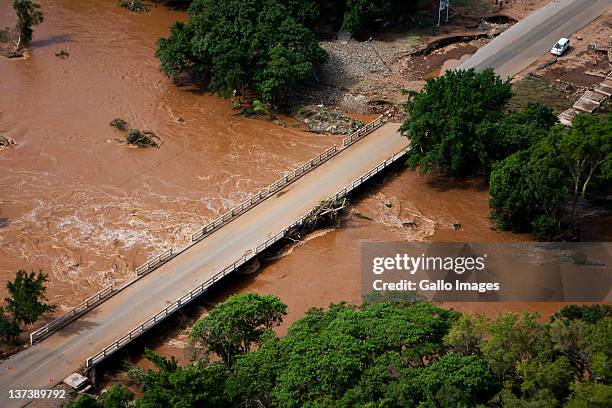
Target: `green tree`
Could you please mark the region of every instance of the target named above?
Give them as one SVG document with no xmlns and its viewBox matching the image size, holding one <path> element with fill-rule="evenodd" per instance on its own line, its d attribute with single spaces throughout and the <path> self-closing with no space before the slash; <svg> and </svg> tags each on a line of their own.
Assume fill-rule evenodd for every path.
<svg viewBox="0 0 612 408">
<path fill-rule="evenodd" d="M 564 306 L 557 312 L 552 315 L 550 319 L 553 322 L 557 320 L 582 320 L 586 322 L 594 324 L 607 317 L 612 317 L 612 306 L 607 304 L 594 304 L 592 305 L 570 305 Z"/>
<path fill-rule="evenodd" d="M 529 102 L 523 110 L 511 112 L 504 116 L 500 123 L 496 124 L 486 132 L 489 138 L 488 149 L 489 159 L 493 162 L 502 160 L 514 153 L 529 148 L 545 138 L 550 128 L 558 122 L 558 120 L 553 111 L 549 108 L 540 104 Z"/>
<path fill-rule="evenodd" d="M 264 337 L 259 349 L 239 357 L 234 365 L 227 384 L 234 406 L 261 406 L 258 402 L 266 406 L 359 406 L 371 398 L 375 400 L 386 398 L 385 392 L 374 388 L 386 383 L 399 381 L 398 372 L 427 366 L 443 349 L 442 340 L 457 316 L 455 312 L 443 310 L 428 302 L 384 304 L 379 302 L 358 308 L 343 304 L 330 306 L 328 310 L 312 309 L 301 319 L 293 324 L 285 337 L 279 339 L 271 335 Z M 388 391 L 397 396 L 392 386 Z M 406 378 L 417 373 L 411 372 Z"/>
<path fill-rule="evenodd" d="M 258 341 L 260 337 L 264 332 L 281 323 L 283 317 L 286 313 L 286 305 L 282 303 L 278 297 L 271 295 L 262 295 L 251 293 L 233 296 L 213 309 L 210 313 L 195 324 L 191 332 L 190 337 L 197 354 L 212 352 L 218 355 L 226 364 L 231 365 L 237 355 L 247 353 L 250 349 L 252 344 Z"/>
<path fill-rule="evenodd" d="M 212 92 L 227 96 L 234 92 L 241 94 L 249 87 L 257 91 L 263 101 L 278 105 L 284 103 L 290 91 L 303 81 L 313 76 L 316 66 L 325 60 L 327 54 L 319 45 L 313 33 L 303 25 L 317 14 L 309 5 L 296 1 L 284 2 L 277 0 L 231 0 L 220 2 L 213 0 L 195 0 L 189 8 L 189 22 L 177 23 L 172 27 L 170 36 L 159 40 L 156 54 L 164 71 L 172 77 L 184 72 L 209 77 L 208 89 Z"/>
<path fill-rule="evenodd" d="M 381 16 L 384 20 L 394 22 L 401 22 L 410 14 L 418 10 L 425 2 L 422 0 L 346 0 L 346 6 L 343 18 L 343 29 L 354 34 L 361 34 L 366 30 L 369 22 L 374 20 L 373 15 Z"/>
<path fill-rule="evenodd" d="M 602 169 L 608 169 L 612 164 L 612 115 L 609 114 L 602 118 L 590 115 L 577 115 L 574 119 L 571 130 L 564 132 L 559 144 L 561 159 L 567 166 L 573 182 L 573 202 L 570 221 L 570 226 L 574 222 L 577 205 L 580 199 L 584 199 L 587 188 L 595 175 Z M 612 178 L 612 173 L 607 175 L 607 178 Z"/>
<path fill-rule="evenodd" d="M 225 367 L 220 364 L 213 364 L 206 366 L 199 364 L 191 364 L 181 368 L 173 357 L 171 361 L 146 349 L 145 356 L 155 365 L 156 370 L 149 369 L 143 376 L 142 381 L 143 396 L 137 400 L 135 406 L 139 408 L 151 408 L 174 407 L 184 408 L 215 407 L 227 406 L 224 395 Z"/>
<path fill-rule="evenodd" d="M 20 331 L 19 326 L 15 320 L 15 319 L 10 316 L 6 315 L 4 307 L 0 306 L 0 337 L 6 344 L 11 345 L 15 344 Z"/>
<path fill-rule="evenodd" d="M 542 346 L 542 326 L 539 322 L 539 315 L 526 312 L 521 315 L 510 313 L 501 314 L 488 325 L 488 339 L 481 347 L 483 356 L 494 374 L 502 380 L 515 380 L 520 377 L 518 373 L 519 364 L 536 356 Z"/>
<path fill-rule="evenodd" d="M 15 49 L 17 53 L 21 46 L 28 46 L 32 39 L 33 30 L 32 27 L 39 24 L 43 21 L 43 14 L 40 10 L 40 5 L 31 0 L 13 0 L 12 4 L 18 19 L 16 27 L 19 36 L 17 42 Z"/>
<path fill-rule="evenodd" d="M 7 309 L 12 315 L 17 322 L 21 322 L 25 324 L 32 324 L 42 315 L 55 310 L 55 306 L 47 304 L 45 295 L 46 289 L 45 284 L 47 281 L 47 274 L 39 272 L 37 276 L 34 271 L 28 273 L 24 270 L 19 270 L 16 274 L 15 280 L 7 283 L 7 288 L 9 293 L 9 297 L 4 299 L 7 303 Z"/>
<path fill-rule="evenodd" d="M 127 408 L 131 406 L 131 402 L 134 398 L 134 394 L 130 391 L 124 386 L 120 385 L 118 386 L 114 386 L 109 390 L 100 396 L 99 402 L 103 408 Z"/>
<path fill-rule="evenodd" d="M 399 130 L 411 140 L 411 148 L 407 155 L 407 164 L 412 170 L 419 166 L 421 173 L 438 172 L 454 177 L 464 177 L 485 173 L 490 166 L 489 131 L 503 116 L 506 105 L 512 94 L 511 85 L 503 81 L 491 69 L 481 72 L 470 70 L 449 71 L 442 77 L 428 79 L 424 89 L 418 93 L 413 91 L 408 92 L 409 98 L 404 107 L 408 117 Z"/>
<path fill-rule="evenodd" d="M 573 393 L 564 407 L 569 408 L 609 408 L 612 404 L 612 386 L 603 384 L 591 383 L 578 383 L 573 388 Z"/>
<path fill-rule="evenodd" d="M 558 135 L 557 131 L 553 131 L 547 137 L 528 150 L 520 151 L 493 165 L 493 169 L 490 178 L 490 205 L 492 209 L 491 215 L 498 228 L 520 232 L 526 232 L 533 231 L 537 239 L 549 239 L 559 230 L 563 213 L 562 208 L 567 200 L 567 187 L 568 180 L 566 172 L 560 160 L 557 147 Z"/>
</svg>

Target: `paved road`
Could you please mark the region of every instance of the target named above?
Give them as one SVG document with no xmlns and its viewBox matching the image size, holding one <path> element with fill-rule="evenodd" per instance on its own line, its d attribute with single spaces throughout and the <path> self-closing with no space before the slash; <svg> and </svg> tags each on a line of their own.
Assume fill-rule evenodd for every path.
<svg viewBox="0 0 612 408">
<path fill-rule="evenodd" d="M 492 68 L 503 78 L 512 77 L 531 64 L 544 54 L 548 53 L 554 44 L 562 37 L 569 37 L 607 11 L 612 5 L 612 0 L 557 0 L 551 2 L 511 27 L 478 51 L 460 65 L 457 69 L 475 68 L 477 70 Z M 580 46 L 586 47 L 586 43 Z"/>
<path fill-rule="evenodd" d="M 398 124 L 388 123 L 277 193 L 226 226 L 207 237 L 181 254 L 134 283 L 82 317 L 41 342 L 21 352 L 0 364 L 0 407 L 6 408 L 24 406 L 27 400 L 9 400 L 8 395 L 10 389 L 50 388 L 83 365 L 86 359 L 125 334 L 244 254 L 247 250 L 279 232 L 323 200 L 328 198 L 389 157 L 407 147 L 409 141 L 398 134 Z"/>
</svg>

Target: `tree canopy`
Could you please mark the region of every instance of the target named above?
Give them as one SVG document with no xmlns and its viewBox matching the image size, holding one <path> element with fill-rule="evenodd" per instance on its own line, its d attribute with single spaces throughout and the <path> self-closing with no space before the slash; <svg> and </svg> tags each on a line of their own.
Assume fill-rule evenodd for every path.
<svg viewBox="0 0 612 408">
<path fill-rule="evenodd" d="M 490 69 L 479 73 L 472 69 L 451 71 L 438 78 L 429 78 L 421 92 L 408 91 L 409 98 L 404 107 L 408 117 L 399 130 L 411 139 L 411 148 L 408 154 L 407 164 L 412 169 L 419 167 L 422 173 L 437 172 L 454 177 L 464 177 L 485 173 L 491 162 L 490 151 L 494 139 L 489 138 L 490 132 L 503 117 L 506 105 L 512 94 L 511 85 L 503 81 Z"/>
<path fill-rule="evenodd" d="M 379 15 L 384 19 L 391 22 L 400 22 L 406 17 L 420 8 L 426 2 L 423 0 L 346 0 L 346 7 L 343 19 L 343 29 L 353 34 L 361 34 L 368 26 L 373 19 L 373 15 Z"/>
<path fill-rule="evenodd" d="M 583 199 L 594 179 L 598 178 L 609 182 L 612 175 L 612 120 L 610 114 L 602 117 L 577 115 L 571 129 L 558 126 L 551 128 L 544 137 L 527 149 L 521 150 L 494 164 L 490 179 L 490 203 L 492 210 L 492 217 L 499 228 L 525 232 L 533 231 L 538 239 L 550 239 L 561 230 L 562 225 L 573 226 L 578 202 Z M 537 139 L 541 137 L 535 130 L 530 132 Z M 601 192 L 608 195 L 610 188 L 608 183 L 607 191 Z"/>
<path fill-rule="evenodd" d="M 295 85 L 313 76 L 316 66 L 326 60 L 326 53 L 319 45 L 313 32 L 306 28 L 305 23 L 316 16 L 309 2 L 270 0 L 231 0 L 220 2 L 212 0 L 194 0 L 189 9 L 189 19 L 187 23 L 179 22 L 172 25 L 170 36 L 159 40 L 156 54 L 160 61 L 162 70 L 173 77 L 183 72 L 206 75 L 209 79 L 208 90 L 228 97 L 234 91 L 241 93 L 248 87 L 255 89 L 263 101 L 281 105 Z"/>
<path fill-rule="evenodd" d="M 20 270 L 16 272 L 15 280 L 7 283 L 7 288 L 10 296 L 4 299 L 7 303 L 6 308 L 13 316 L 16 321 L 26 324 L 31 324 L 44 314 L 55 310 L 55 306 L 47 304 L 45 295 L 46 289 L 45 284 L 47 280 L 47 275 L 41 271 L 37 274 L 33 271 L 29 273 L 24 270 Z"/>
<path fill-rule="evenodd" d="M 40 10 L 40 5 L 31 0 L 13 0 L 12 4 L 18 18 L 16 27 L 19 34 L 19 39 L 15 51 L 18 51 L 21 45 L 27 46 L 31 42 L 33 31 L 32 26 L 42 23 L 44 17 L 42 12 Z"/>
<path fill-rule="evenodd" d="M 138 408 L 167 407 L 294 407 L 438 407 L 442 408 L 511 406 L 516 407 L 567 407 L 606 406 L 611 403 L 609 366 L 612 355 L 612 319 L 607 309 L 577 306 L 562 309 L 549 323 L 542 322 L 538 315 L 505 313 L 495 317 L 464 315 L 421 300 L 394 302 L 380 300 L 359 305 L 335 304 L 326 309 L 313 308 L 302 318 L 291 325 L 284 337 L 279 337 L 270 330 L 261 330 L 256 348 L 240 350 L 231 362 L 197 358 L 185 366 L 147 351 L 146 355 L 157 368 L 133 375 L 145 394 L 134 403 Z M 253 298 L 233 297 L 230 310 L 268 310 L 266 321 L 276 321 L 274 308 L 253 307 Z M 223 303 L 216 307 L 228 309 Z M 225 312 L 214 317 L 228 316 Z"/>
<path fill-rule="evenodd" d="M 212 310 L 209 315 L 199 320 L 192 329 L 190 336 L 192 343 L 195 347 L 196 355 L 211 352 L 217 354 L 226 364 L 231 364 L 236 356 L 248 352 L 254 342 L 258 341 L 263 333 L 282 322 L 282 318 L 286 313 L 286 306 L 277 297 L 270 295 L 261 295 L 251 293 L 233 296 Z"/>
</svg>

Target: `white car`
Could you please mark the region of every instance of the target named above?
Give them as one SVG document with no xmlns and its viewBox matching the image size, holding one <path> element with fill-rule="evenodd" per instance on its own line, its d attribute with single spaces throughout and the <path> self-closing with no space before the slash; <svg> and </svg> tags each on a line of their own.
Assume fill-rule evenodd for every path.
<svg viewBox="0 0 612 408">
<path fill-rule="evenodd" d="M 554 55 L 559 56 L 563 55 L 569 48 L 570 44 L 570 43 L 569 39 L 565 38 L 561 38 L 553 47 L 550 52 Z"/>
</svg>

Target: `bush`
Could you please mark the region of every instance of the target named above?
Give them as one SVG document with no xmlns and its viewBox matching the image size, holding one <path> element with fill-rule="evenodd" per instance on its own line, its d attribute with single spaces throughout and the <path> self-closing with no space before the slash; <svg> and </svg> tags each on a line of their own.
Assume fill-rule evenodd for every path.
<svg viewBox="0 0 612 408">
<path fill-rule="evenodd" d="M 20 330 L 18 325 L 14 318 L 6 315 L 4 307 L 0 307 L 0 337 L 5 343 L 9 345 L 13 345 L 16 343 Z"/>
<path fill-rule="evenodd" d="M 124 120 L 120 118 L 114 118 L 110 123 L 110 125 L 116 128 L 121 131 L 127 131 L 129 128 L 129 123 Z"/>
<path fill-rule="evenodd" d="M 137 129 L 130 129 L 126 137 L 126 141 L 128 144 L 140 147 L 159 147 L 158 139 L 156 135 L 152 132 L 148 131 L 141 131 Z"/>
<path fill-rule="evenodd" d="M 118 5 L 131 11 L 143 13 L 147 11 L 145 6 L 142 0 L 118 0 Z"/>
</svg>

